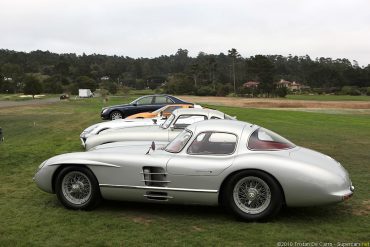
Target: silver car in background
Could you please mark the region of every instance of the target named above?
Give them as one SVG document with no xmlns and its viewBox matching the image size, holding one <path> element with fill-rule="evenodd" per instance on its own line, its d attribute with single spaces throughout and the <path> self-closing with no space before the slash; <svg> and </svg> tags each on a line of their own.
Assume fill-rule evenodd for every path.
<svg viewBox="0 0 370 247">
<path fill-rule="evenodd" d="M 267 219 L 277 214 L 284 204 L 290 207 L 319 205 L 342 202 L 353 194 L 354 188 L 347 172 L 340 163 L 328 156 L 312 150 L 297 146 L 275 133 L 255 125 L 239 121 L 217 120 L 196 122 L 189 126 L 167 145 L 157 149 L 155 143 L 145 142 L 127 142 L 119 145 L 111 144 L 86 152 L 72 153 L 56 156 L 45 161 L 40 165 L 34 179 L 39 188 L 50 193 L 56 193 L 59 200 L 66 207 L 72 209 L 91 209 L 98 205 L 101 199 L 147 202 L 212 205 L 223 205 L 228 208 L 239 218 L 250 221 Z"/>
<path fill-rule="evenodd" d="M 145 119 L 120 119 L 109 121 L 99 123 L 92 125 L 87 128 L 80 134 L 80 138 L 82 146 L 85 147 L 86 140 L 90 137 L 96 135 L 98 135 L 103 131 L 110 129 L 116 129 L 128 127 L 147 126 L 151 126 L 160 125 L 165 122 L 167 118 L 161 117 L 155 117 L 157 118 Z"/>
<path fill-rule="evenodd" d="M 193 123 L 205 120 L 214 119 L 223 119 L 234 120 L 236 119 L 220 111 L 210 109 L 186 108 L 182 109 L 178 109 L 173 112 L 163 124 L 159 125 L 153 125 L 133 127 L 127 127 L 111 129 L 101 131 L 99 135 L 90 136 L 85 142 L 85 149 L 88 150 L 98 145 L 114 142 L 127 141 L 166 141 L 168 142 L 174 139 L 184 128 Z"/>
</svg>

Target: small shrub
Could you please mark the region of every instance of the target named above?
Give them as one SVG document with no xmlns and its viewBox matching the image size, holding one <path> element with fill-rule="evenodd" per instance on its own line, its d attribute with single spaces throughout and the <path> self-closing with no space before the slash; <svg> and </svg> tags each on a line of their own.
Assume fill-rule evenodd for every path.
<svg viewBox="0 0 370 247">
<path fill-rule="evenodd" d="M 216 95 L 216 93 L 214 89 L 212 87 L 208 86 L 203 86 L 197 89 L 197 95 L 202 96 L 212 96 Z"/>
</svg>

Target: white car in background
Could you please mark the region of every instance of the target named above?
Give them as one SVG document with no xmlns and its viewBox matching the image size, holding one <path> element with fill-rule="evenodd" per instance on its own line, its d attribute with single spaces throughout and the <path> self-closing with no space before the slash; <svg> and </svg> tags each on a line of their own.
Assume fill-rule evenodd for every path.
<svg viewBox="0 0 370 247">
<path fill-rule="evenodd" d="M 117 129 L 131 127 L 143 126 L 160 125 L 164 123 L 167 119 L 167 116 L 163 116 L 159 113 L 156 117 L 152 118 L 147 118 L 125 119 L 118 119 L 110 121 L 98 123 L 90 126 L 83 131 L 80 135 L 80 139 L 83 147 L 85 147 L 86 140 L 90 137 L 96 135 L 98 135 L 103 131 L 110 129 Z M 198 105 L 194 105 L 194 108 L 198 109 L 202 109 L 202 106 Z"/>
<path fill-rule="evenodd" d="M 172 140 L 186 127 L 196 122 L 212 119 L 223 119 L 234 120 L 236 119 L 220 111 L 210 109 L 184 108 L 182 109 L 178 109 L 173 112 L 163 124 L 159 125 L 150 124 L 152 125 L 130 127 L 126 126 L 122 128 L 118 128 L 101 131 L 99 135 L 90 136 L 90 137 L 86 139 L 84 147 L 88 150 L 96 146 L 103 144 L 115 142 L 130 141 L 159 141 L 168 142 Z"/>
<path fill-rule="evenodd" d="M 156 118 L 146 119 L 119 119 L 106 122 L 103 122 L 92 125 L 84 130 L 80 135 L 81 142 L 83 147 L 85 147 L 86 140 L 90 137 L 96 135 L 98 135 L 103 131 L 110 129 L 116 129 L 128 127 L 146 126 L 155 125 L 159 125 L 165 122 L 167 118 L 157 117 Z"/>
</svg>

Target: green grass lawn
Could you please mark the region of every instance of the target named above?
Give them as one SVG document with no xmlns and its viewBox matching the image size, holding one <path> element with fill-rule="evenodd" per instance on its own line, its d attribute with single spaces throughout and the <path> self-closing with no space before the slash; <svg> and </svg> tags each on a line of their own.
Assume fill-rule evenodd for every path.
<svg viewBox="0 0 370 247">
<path fill-rule="evenodd" d="M 325 101 L 370 101 L 370 96 L 363 95 L 359 96 L 343 95 L 288 95 L 287 94 L 286 99 L 299 100 L 306 100 Z"/>
<path fill-rule="evenodd" d="M 75 151 L 81 151 L 79 136 L 80 132 L 89 125 L 100 121 L 99 112 L 104 103 L 98 98 L 90 99 L 65 101 L 50 105 L 7 108 L 0 108 L 0 126 L 4 129 L 6 141 L 0 145 L 0 246 L 12 246 L 16 245 L 31 246 L 127 246 L 155 245 L 170 246 L 176 245 L 205 246 L 246 246 L 251 245 L 274 246 L 280 241 L 307 242 L 315 241 L 333 243 L 336 247 L 338 242 L 368 242 L 370 238 L 370 115 L 333 114 L 236 108 L 212 106 L 231 115 L 236 115 L 238 119 L 258 124 L 282 134 L 298 145 L 312 148 L 329 155 L 340 161 L 349 172 L 356 189 L 354 197 L 347 202 L 323 207 L 285 209 L 273 221 L 266 223 L 247 223 L 236 221 L 233 216 L 216 207 L 165 205 L 118 202 L 105 202 L 95 210 L 88 212 L 67 210 L 61 206 L 55 195 L 45 193 L 38 189 L 32 179 L 39 164 L 54 155 Z M 122 98 L 111 98 L 108 105 L 131 101 L 136 97 Z"/>
</svg>

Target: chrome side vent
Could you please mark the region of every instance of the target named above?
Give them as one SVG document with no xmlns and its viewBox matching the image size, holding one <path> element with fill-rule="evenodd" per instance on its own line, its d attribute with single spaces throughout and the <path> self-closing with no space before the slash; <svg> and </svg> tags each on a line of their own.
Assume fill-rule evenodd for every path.
<svg viewBox="0 0 370 247">
<path fill-rule="evenodd" d="M 140 173 L 143 174 L 143 178 L 142 182 L 143 182 L 148 186 L 162 187 L 166 187 L 168 183 L 170 183 L 171 182 L 166 179 L 167 178 L 167 174 L 163 168 L 159 167 L 143 167 L 143 172 Z"/>
<path fill-rule="evenodd" d="M 165 192 L 149 191 L 148 192 L 147 191 L 145 195 L 144 193 L 144 197 L 145 197 L 150 200 L 165 201 L 169 200 L 167 199 L 171 199 L 174 197 L 170 196 L 167 196 L 169 195 Z"/>
</svg>

